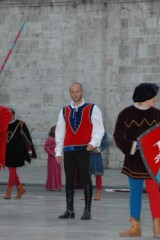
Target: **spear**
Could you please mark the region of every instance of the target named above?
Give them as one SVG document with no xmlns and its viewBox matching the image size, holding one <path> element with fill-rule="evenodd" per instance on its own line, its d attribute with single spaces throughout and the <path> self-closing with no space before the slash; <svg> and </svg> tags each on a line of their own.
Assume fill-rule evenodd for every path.
<svg viewBox="0 0 160 240">
<path fill-rule="evenodd" d="M 6 57 L 5 58 L 0 70 L 0 74 L 1 74 L 10 56 L 13 50 L 20 35 L 24 27 L 25 23 L 26 22 L 23 22 L 20 27 L 20 29 L 17 35 L 16 36 L 14 41 L 10 48 L 10 49 Z"/>
</svg>

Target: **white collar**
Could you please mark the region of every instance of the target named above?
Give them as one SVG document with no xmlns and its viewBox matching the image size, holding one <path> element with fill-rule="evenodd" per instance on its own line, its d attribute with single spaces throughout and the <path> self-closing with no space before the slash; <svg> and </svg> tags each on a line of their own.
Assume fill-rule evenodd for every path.
<svg viewBox="0 0 160 240">
<path fill-rule="evenodd" d="M 73 101 L 71 101 L 71 104 L 70 104 L 72 108 L 77 108 L 82 106 L 85 102 L 83 98 L 82 99 L 82 100 L 80 104 L 79 105 L 75 105 Z"/>
<path fill-rule="evenodd" d="M 146 107 L 138 105 L 137 101 L 135 104 L 134 102 L 134 106 L 138 109 L 143 110 L 147 110 L 151 107 Z"/>
</svg>

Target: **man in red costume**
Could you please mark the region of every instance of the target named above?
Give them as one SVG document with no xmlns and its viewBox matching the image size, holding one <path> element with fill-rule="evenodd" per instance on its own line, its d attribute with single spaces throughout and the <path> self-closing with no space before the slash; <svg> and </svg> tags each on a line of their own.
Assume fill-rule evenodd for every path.
<svg viewBox="0 0 160 240">
<path fill-rule="evenodd" d="M 11 111 L 7 108 L 3 106 L 0 106 L 0 169 L 3 168 L 4 168 L 5 163 L 6 147 L 6 140 L 8 124 L 9 124 L 11 117 Z"/>
<path fill-rule="evenodd" d="M 55 149 L 57 162 L 61 165 L 62 155 L 62 150 L 64 154 L 64 167 L 66 178 L 66 202 L 67 206 L 66 210 L 63 214 L 59 216 L 60 219 L 73 218 L 75 217 L 74 206 L 75 177 L 77 166 L 80 172 L 80 176 L 83 186 L 84 190 L 85 202 L 85 206 L 83 214 L 81 218 L 83 220 L 87 220 L 91 219 L 92 186 L 91 176 L 89 172 L 90 152 L 94 150 L 95 148 L 100 146 L 101 141 L 104 134 L 104 129 L 101 112 L 98 107 L 94 104 L 86 103 L 82 97 L 83 93 L 82 84 L 75 82 L 70 85 L 69 90 L 72 101 L 70 105 L 65 107 L 61 109 L 56 127 L 56 147 Z"/>
</svg>

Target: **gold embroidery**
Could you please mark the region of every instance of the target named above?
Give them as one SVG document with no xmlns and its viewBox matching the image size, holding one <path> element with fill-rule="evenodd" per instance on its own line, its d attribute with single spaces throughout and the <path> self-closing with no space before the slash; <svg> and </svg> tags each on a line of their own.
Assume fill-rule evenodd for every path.
<svg viewBox="0 0 160 240">
<path fill-rule="evenodd" d="M 131 121 L 130 124 L 127 124 L 125 121 L 124 123 L 126 127 L 130 128 L 132 124 L 134 124 L 138 126 L 139 128 L 144 122 L 148 123 L 146 124 L 151 127 L 152 126 L 155 124 L 157 124 L 157 122 L 158 121 L 154 120 L 150 123 L 145 119 L 144 119 L 139 123 L 134 120 Z"/>
<path fill-rule="evenodd" d="M 142 173 L 133 171 L 132 170 L 125 166 L 124 166 L 122 170 L 122 173 L 124 173 L 131 177 L 135 176 L 137 179 L 142 179 L 143 178 L 150 179 L 151 178 L 149 174 L 150 173 L 144 172 L 140 172 Z"/>
<path fill-rule="evenodd" d="M 24 136 L 26 141 L 31 145 L 31 142 L 30 141 L 23 130 L 21 128 L 21 132 L 20 130 L 22 136 Z"/>
<path fill-rule="evenodd" d="M 21 122 L 19 122 L 16 127 L 14 131 L 14 132 L 9 131 L 7 134 L 7 143 L 9 143 L 15 134 L 17 130 L 17 129 Z"/>
</svg>

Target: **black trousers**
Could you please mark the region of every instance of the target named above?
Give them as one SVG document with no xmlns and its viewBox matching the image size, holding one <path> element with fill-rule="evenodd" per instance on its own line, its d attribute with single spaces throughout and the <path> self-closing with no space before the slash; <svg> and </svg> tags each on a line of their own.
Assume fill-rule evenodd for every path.
<svg viewBox="0 0 160 240">
<path fill-rule="evenodd" d="M 90 153 L 91 152 L 89 152 L 85 150 L 80 150 L 78 151 L 69 151 L 64 153 L 64 168 L 66 179 L 66 186 L 71 186 L 69 187 L 74 188 L 75 183 L 75 179 L 77 168 L 78 167 L 81 180 L 84 187 L 89 184 L 91 183 L 91 176 L 89 172 Z"/>
<path fill-rule="evenodd" d="M 92 194 L 93 191 L 91 177 L 89 169 L 90 157 L 90 152 L 89 152 L 85 150 L 78 150 L 80 151 L 75 151 L 65 152 L 64 155 L 64 167 L 66 178 L 66 197 L 67 209 L 71 211 L 74 211 L 74 198 L 75 182 L 75 178 L 77 170 L 77 166 L 78 167 L 80 176 L 84 190 L 85 204 L 85 210 L 91 212 L 91 208 Z"/>
</svg>

